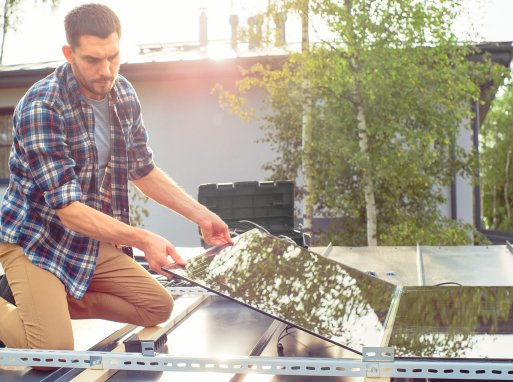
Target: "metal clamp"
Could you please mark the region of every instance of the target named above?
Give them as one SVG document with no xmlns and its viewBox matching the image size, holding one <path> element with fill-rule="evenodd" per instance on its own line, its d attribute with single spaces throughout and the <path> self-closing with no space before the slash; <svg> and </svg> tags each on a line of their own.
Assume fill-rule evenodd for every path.
<svg viewBox="0 0 513 382">
<path fill-rule="evenodd" d="M 394 362 L 394 347 L 363 347 L 362 360 L 370 363 L 366 363 L 366 377 L 371 378 L 377 378 L 381 377 L 381 368 L 380 362 Z"/>
<path fill-rule="evenodd" d="M 363 351 L 362 356 L 364 362 L 394 362 L 394 347 L 363 347 Z"/>
<path fill-rule="evenodd" d="M 155 342 L 153 341 L 141 341 L 141 352 L 143 356 L 151 356 L 151 357 L 155 356 L 156 352 L 155 346 Z"/>
<path fill-rule="evenodd" d="M 89 361 L 90 364 L 92 369 L 103 369 L 103 360 L 102 356 L 95 355 L 91 355 L 93 356 L 90 356 Z"/>
</svg>

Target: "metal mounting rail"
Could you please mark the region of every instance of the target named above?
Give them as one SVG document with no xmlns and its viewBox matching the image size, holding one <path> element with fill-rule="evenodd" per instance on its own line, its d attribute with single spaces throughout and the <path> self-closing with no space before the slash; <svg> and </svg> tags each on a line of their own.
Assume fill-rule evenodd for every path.
<svg viewBox="0 0 513 382">
<path fill-rule="evenodd" d="M 508 241 L 506 239 L 506 246 L 507 248 L 510 252 L 511 253 L 513 254 L 513 248 L 512 244 Z"/>
<path fill-rule="evenodd" d="M 187 287 L 171 286 L 167 286 L 166 288 L 171 294 L 176 296 L 181 295 L 215 295 L 214 293 L 200 287 Z"/>
<path fill-rule="evenodd" d="M 197 357 L 162 355 L 148 356 L 132 353 L 89 352 L 15 349 L 5 348 L 0 351 L 0 365 L 55 367 L 156 371 L 241 373 L 245 374 L 250 373 L 280 375 L 339 376 L 378 378 L 412 378 L 477 379 L 483 380 L 492 379 L 513 380 L 513 362 L 465 361 L 396 360 L 387 362 L 365 361 L 357 359 L 310 358 L 288 357 Z"/>
</svg>

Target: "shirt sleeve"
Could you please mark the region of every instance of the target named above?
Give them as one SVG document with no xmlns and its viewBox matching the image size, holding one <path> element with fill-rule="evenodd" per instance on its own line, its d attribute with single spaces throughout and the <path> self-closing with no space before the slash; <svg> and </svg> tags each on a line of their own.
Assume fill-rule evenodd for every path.
<svg viewBox="0 0 513 382">
<path fill-rule="evenodd" d="M 148 134 L 144 126 L 140 104 L 136 97 L 136 101 L 132 109 L 133 115 L 133 123 L 131 127 L 131 143 L 128 148 L 128 162 L 129 170 L 128 172 L 130 180 L 137 180 L 147 175 L 155 166 L 153 160 L 153 153 L 151 149 L 148 145 Z"/>
<path fill-rule="evenodd" d="M 81 198 L 81 187 L 74 170 L 75 162 L 71 157 L 67 142 L 61 115 L 50 105 L 41 101 L 35 101 L 24 105 L 14 115 L 14 125 L 18 132 L 18 141 L 24 153 L 32 177 L 37 185 L 43 192 L 45 200 L 48 206 L 54 209 L 60 209 Z"/>
</svg>

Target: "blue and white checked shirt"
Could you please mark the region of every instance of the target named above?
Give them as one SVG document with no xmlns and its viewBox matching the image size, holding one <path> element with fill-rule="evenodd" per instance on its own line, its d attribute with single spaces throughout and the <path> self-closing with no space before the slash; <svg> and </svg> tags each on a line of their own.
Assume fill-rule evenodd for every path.
<svg viewBox="0 0 513 382">
<path fill-rule="evenodd" d="M 140 179 L 154 168 L 152 152 L 147 145 L 147 134 L 142 121 L 140 104 L 133 88 L 125 78 L 119 75 L 109 95 L 109 105 L 111 124 L 111 156 L 102 186 L 98 180 L 98 160 L 94 137 L 94 114 L 92 109 L 83 99 L 70 65 L 66 63 L 56 69 L 54 73 L 33 85 L 19 102 L 13 115 L 14 136 L 9 163 L 11 175 L 9 185 L 1 205 L 0 222 L 0 241 L 19 244 L 33 263 L 55 274 L 65 286 L 69 294 L 77 299 L 81 299 L 86 291 L 94 271 L 99 247 L 98 241 L 73 231 L 63 226 L 55 211 L 77 201 L 103 212 L 129 224 L 128 179 Z"/>
</svg>

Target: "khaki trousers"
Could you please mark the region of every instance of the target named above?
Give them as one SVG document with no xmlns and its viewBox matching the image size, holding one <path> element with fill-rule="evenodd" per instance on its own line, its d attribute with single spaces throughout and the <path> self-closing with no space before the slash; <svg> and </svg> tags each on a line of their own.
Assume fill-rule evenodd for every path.
<svg viewBox="0 0 513 382">
<path fill-rule="evenodd" d="M 173 305 L 173 301 L 168 291 L 134 260 L 109 244 L 101 243 L 98 260 L 91 283 L 82 300 L 77 300 L 68 295 L 63 284 L 51 273 L 31 263 L 19 245 L 0 243 L 0 259 L 17 305 L 15 306 L 0 298 L 0 339 L 7 347 L 62 350 L 71 350 L 75 347 L 70 319 L 82 319 L 97 318 L 143 326 L 153 326 L 163 322 L 169 318 Z"/>
</svg>

